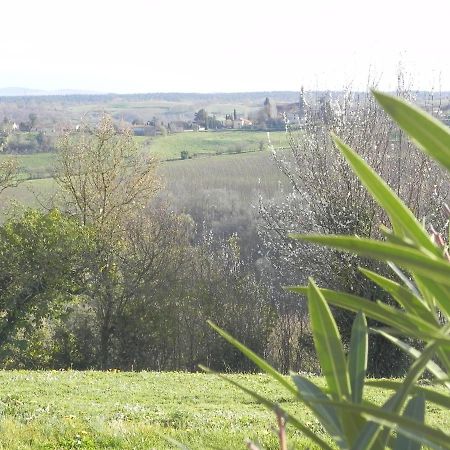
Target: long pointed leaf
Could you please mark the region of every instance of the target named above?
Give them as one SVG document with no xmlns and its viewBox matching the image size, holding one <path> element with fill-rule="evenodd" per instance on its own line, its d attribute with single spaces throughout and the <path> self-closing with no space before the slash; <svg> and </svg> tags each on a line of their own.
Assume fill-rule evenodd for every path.
<svg viewBox="0 0 450 450">
<path fill-rule="evenodd" d="M 422 150 L 438 162 L 450 172 L 450 131 L 446 126 L 425 112 L 401 99 L 375 91 L 373 93 L 376 99 L 383 108 L 393 119 L 414 141 Z"/>
<path fill-rule="evenodd" d="M 326 300 L 312 280 L 310 280 L 308 288 L 308 306 L 313 337 L 318 358 L 320 362 L 322 371 L 325 377 L 332 396 L 337 399 L 350 398 L 350 384 L 344 352 L 339 332 Z"/>
<path fill-rule="evenodd" d="M 411 346 L 405 342 L 382 330 L 374 329 L 373 331 L 381 335 L 387 339 L 406 353 L 412 358 L 417 359 L 421 357 L 421 352 Z M 450 383 L 444 381 L 448 379 L 448 375 L 433 361 L 429 361 L 426 366 L 427 370 L 435 376 L 437 380 L 443 381 L 450 388 Z"/>
<path fill-rule="evenodd" d="M 389 410 L 398 415 L 404 404 L 418 380 L 435 354 L 438 344 L 435 342 L 429 342 L 426 346 L 420 356 L 412 363 L 402 384 L 393 397 L 393 403 Z M 387 428 L 381 434 L 383 441 L 387 443 L 389 435 Z"/>
<path fill-rule="evenodd" d="M 434 256 L 430 253 L 426 254 L 422 251 L 390 243 L 348 236 L 328 235 L 309 235 L 291 234 L 290 237 L 343 250 L 383 261 L 391 261 L 412 270 L 429 278 L 437 282 L 450 286 L 450 264 L 442 258 Z M 450 312 L 450 299 L 448 306 Z"/>
<path fill-rule="evenodd" d="M 310 439 L 317 444 L 318 444 L 321 449 L 332 450 L 332 448 L 322 439 L 307 427 L 300 422 L 277 404 L 266 398 L 254 391 L 231 379 L 221 374 L 214 372 L 207 368 L 200 365 L 199 367 L 203 370 L 209 373 L 215 374 L 229 383 L 237 387 L 244 392 L 245 392 L 254 398 L 269 409 L 275 412 L 280 413 L 284 416 L 288 423 L 290 423 L 296 428 L 305 434 Z"/>
<path fill-rule="evenodd" d="M 450 396 L 442 394 L 431 389 L 420 386 L 415 386 L 411 389 L 411 393 L 418 395 L 422 395 L 427 401 L 448 409 L 450 410 Z M 381 388 L 385 390 L 393 390 L 395 391 L 401 387 L 401 381 L 377 379 L 366 380 L 366 385 L 377 388 Z"/>
<path fill-rule="evenodd" d="M 403 415 L 404 417 L 413 419 L 422 424 L 424 424 L 425 414 L 425 399 L 421 396 L 416 396 L 411 399 L 406 406 Z M 406 435 L 399 434 L 395 442 L 393 450 L 421 450 L 421 442 L 410 438 L 405 436 Z"/>
<path fill-rule="evenodd" d="M 450 287 L 441 283 L 437 283 L 431 278 L 421 274 L 413 273 L 415 281 L 421 292 L 423 297 L 427 302 L 432 310 L 436 309 L 436 305 L 450 317 Z"/>
<path fill-rule="evenodd" d="M 355 403 L 361 403 L 363 394 L 364 383 L 367 367 L 368 343 L 367 323 L 364 315 L 360 311 L 354 320 L 351 333 L 351 338 L 350 349 L 348 357 L 348 363 L 352 397 L 352 401 Z"/>
<path fill-rule="evenodd" d="M 386 211 L 390 218 L 395 231 L 399 234 L 408 236 L 433 253 L 437 254 L 437 249 L 420 223 L 409 209 L 380 176 L 374 172 L 366 162 L 355 152 L 337 137 L 333 136 L 334 143 L 345 157 L 355 173 L 381 207 Z"/>
<path fill-rule="evenodd" d="M 378 449 L 385 449 L 384 441 L 386 437 L 380 436 L 381 427 L 376 422 L 368 421 L 360 432 L 351 450 L 369 449 L 371 450 Z M 394 404 L 395 399 L 392 397 L 387 400 L 383 406 L 383 409 L 390 411 Z"/>
<path fill-rule="evenodd" d="M 361 297 L 349 294 L 321 288 L 320 291 L 328 303 L 357 313 L 361 311 L 367 316 L 399 330 L 406 335 L 415 338 L 420 338 L 426 340 L 438 340 L 441 342 L 450 342 L 450 338 L 437 332 L 425 322 L 423 323 L 428 327 L 426 331 L 417 328 L 416 318 L 394 308 L 388 309 L 381 307 L 380 304 L 373 302 Z M 308 288 L 300 286 L 285 287 L 286 290 L 307 296 Z"/>
<path fill-rule="evenodd" d="M 323 373 L 325 377 L 332 397 L 341 400 L 350 398 L 351 392 L 350 381 L 347 364 L 338 328 L 327 303 L 312 279 L 310 279 L 308 290 L 308 305 L 310 316 L 311 327 L 316 351 L 321 367 Z M 359 428 L 358 420 L 353 415 L 344 413 L 340 418 L 345 435 L 350 439 L 355 436 Z"/>
<path fill-rule="evenodd" d="M 403 237 L 399 235 L 394 233 L 393 231 L 386 227 L 382 225 L 380 225 L 380 231 L 382 234 L 386 239 L 388 241 L 392 243 L 416 249 L 420 248 L 420 246 L 414 241 L 411 238 L 407 237 Z"/>
<path fill-rule="evenodd" d="M 390 414 L 395 415 L 399 413 L 412 389 L 414 388 L 415 384 L 425 369 L 426 365 L 430 361 L 434 354 L 437 346 L 436 342 L 432 342 L 425 348 L 420 357 L 415 360 L 411 366 L 403 382 L 393 396 L 386 402 L 381 410 Z M 389 429 L 382 430 L 381 424 L 375 425 L 369 422 L 362 430 L 356 441 L 358 445 L 354 449 L 365 448 L 370 448 L 377 440 L 381 439 L 382 444 L 386 446 L 389 436 Z"/>
<path fill-rule="evenodd" d="M 428 321 L 424 319 L 419 315 L 415 314 L 416 313 L 405 312 L 404 316 L 412 325 L 417 327 L 417 329 L 426 332 L 440 340 L 447 341 L 447 337 L 437 325 L 433 325 Z M 394 314 L 399 312 L 398 308 L 394 307 L 379 300 L 376 300 L 377 305 L 383 310 L 387 313 Z"/>
<path fill-rule="evenodd" d="M 411 280 L 393 263 L 388 261 L 388 265 L 393 271 L 400 279 L 411 292 L 413 294 L 419 298 L 420 298 L 420 294 L 418 290 Z"/>
<path fill-rule="evenodd" d="M 382 426 L 392 429 L 397 429 L 397 431 L 415 440 L 438 450 L 446 449 L 450 450 L 450 435 L 430 427 L 410 418 L 405 417 L 380 408 L 376 408 L 364 405 L 333 401 L 327 401 L 326 404 L 345 410 L 357 412 L 368 420 L 375 422 Z M 363 449 L 368 447 L 359 447 Z"/>
<path fill-rule="evenodd" d="M 437 353 L 438 356 L 440 361 L 444 367 L 447 373 L 450 374 L 450 349 L 449 347 L 445 348 L 446 347 L 442 346 L 438 348 Z M 447 386 L 450 390 L 450 381 Z"/>
<path fill-rule="evenodd" d="M 412 314 L 414 314 L 432 324 L 437 325 L 437 321 L 426 304 L 407 289 L 395 282 L 376 273 L 366 269 L 361 268 L 360 271 L 367 277 L 373 281 L 387 292 L 407 311 Z"/>
<path fill-rule="evenodd" d="M 348 449 L 349 445 L 341 427 L 338 416 L 336 413 L 335 408 L 327 405 L 315 402 L 314 400 L 327 400 L 328 398 L 320 389 L 307 379 L 299 375 L 293 375 L 292 378 L 298 390 L 301 395 L 300 398 L 314 413 L 326 430 L 341 449 Z"/>
</svg>

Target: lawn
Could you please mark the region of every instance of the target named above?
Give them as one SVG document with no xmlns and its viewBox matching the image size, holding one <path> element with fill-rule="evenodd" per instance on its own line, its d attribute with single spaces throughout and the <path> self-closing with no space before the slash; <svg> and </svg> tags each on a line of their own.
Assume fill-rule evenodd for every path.
<svg viewBox="0 0 450 450">
<path fill-rule="evenodd" d="M 201 374 L 144 372 L 134 373 L 55 371 L 0 371 L 0 407 L 2 411 L 0 422 L 0 449 L 130 449 L 173 448 L 163 437 L 170 437 L 185 443 L 190 449 L 245 449 L 244 441 L 248 438 L 259 442 L 267 449 L 277 449 L 273 428 L 276 423 L 273 414 L 266 410 L 247 395 L 213 375 Z M 310 413 L 265 375 L 232 375 L 233 379 L 268 396 L 296 415 L 304 423 L 316 430 L 321 430 L 320 425 Z M 449 430 L 448 412 L 434 407 L 427 411 L 427 422 Z M 297 448 L 306 448 L 310 443 L 299 433 L 288 426 L 289 443 Z M 386 393 L 372 388 L 367 390 L 367 398 L 378 404 L 386 398 Z M 314 378 L 314 382 L 323 383 L 322 378 Z"/>
</svg>

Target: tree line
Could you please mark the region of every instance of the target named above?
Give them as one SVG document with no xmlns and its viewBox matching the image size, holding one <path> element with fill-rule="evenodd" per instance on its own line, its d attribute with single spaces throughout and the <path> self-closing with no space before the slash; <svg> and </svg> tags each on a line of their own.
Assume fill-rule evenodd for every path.
<svg viewBox="0 0 450 450">
<path fill-rule="evenodd" d="M 141 153 L 129 131 L 117 131 L 111 119 L 106 116 L 96 128 L 64 136 L 60 143 L 55 180 L 60 188 L 54 207 L 48 211 L 29 210 L 9 218 L 0 229 L 0 300 L 2 311 L 0 334 L 2 363 L 4 367 L 47 368 L 51 367 L 140 369 L 195 369 L 198 362 L 208 360 L 218 367 L 245 370 L 249 364 L 232 352 L 226 352 L 222 343 L 207 330 L 206 318 L 214 318 L 263 351 L 273 324 L 273 312 L 267 300 L 267 290 L 240 256 L 239 240 L 235 235 L 219 243 L 212 233 L 206 233 L 201 242 L 194 242 L 195 225 L 190 217 L 175 213 L 164 201 L 154 198 L 161 186 L 155 161 Z"/>
</svg>

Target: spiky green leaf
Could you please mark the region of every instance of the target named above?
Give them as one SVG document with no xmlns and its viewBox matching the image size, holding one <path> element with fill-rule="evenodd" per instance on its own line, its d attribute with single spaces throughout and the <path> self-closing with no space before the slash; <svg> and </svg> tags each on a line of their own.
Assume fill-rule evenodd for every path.
<svg viewBox="0 0 450 450">
<path fill-rule="evenodd" d="M 415 338 L 420 338 L 426 340 L 437 340 L 441 342 L 450 343 L 450 337 L 440 332 L 436 328 L 414 316 L 395 308 L 390 308 L 355 295 L 344 293 L 322 288 L 320 291 L 328 303 L 358 313 L 359 311 L 363 312 L 366 316 L 379 321 L 387 325 L 397 329 L 406 335 Z M 285 287 L 286 290 L 307 296 L 308 288 L 300 286 Z"/>
<path fill-rule="evenodd" d="M 425 401 L 424 397 L 420 396 L 415 396 L 408 402 L 404 411 L 403 414 L 404 417 L 413 419 L 422 424 L 424 424 L 425 412 Z M 393 450 L 420 450 L 422 445 L 422 441 L 414 440 L 402 434 L 399 434 L 394 444 Z"/>
<path fill-rule="evenodd" d="M 354 151 L 340 140 L 337 136 L 333 136 L 333 141 L 349 163 L 355 173 L 373 197 L 389 216 L 395 232 L 402 236 L 406 236 L 411 238 L 430 251 L 436 253 L 437 249 L 426 232 L 410 210 L 379 175 Z"/>
<path fill-rule="evenodd" d="M 308 305 L 312 332 L 317 355 L 320 362 L 322 371 L 325 377 L 332 396 L 337 399 L 350 398 L 350 384 L 344 352 L 338 328 L 327 303 L 320 291 L 311 279 L 308 286 Z"/>
<path fill-rule="evenodd" d="M 440 163 L 447 171 L 450 171 L 450 131 L 446 126 L 425 112 L 414 106 L 402 99 L 376 91 L 372 91 L 378 102 L 383 108 L 392 118 L 424 152 Z"/>
<path fill-rule="evenodd" d="M 374 329 L 373 332 L 380 334 L 402 350 L 412 358 L 417 359 L 421 357 L 421 352 L 413 347 L 407 343 L 393 336 L 385 331 L 377 329 Z M 448 376 L 435 362 L 430 360 L 427 364 L 426 367 L 429 371 L 437 380 L 441 381 L 450 387 L 450 383 L 446 382 Z"/>
<path fill-rule="evenodd" d="M 432 389 L 417 385 L 412 388 L 411 393 L 423 396 L 427 401 L 448 409 L 450 410 L 450 396 L 442 394 Z M 368 379 L 365 384 L 372 387 L 379 388 L 386 390 L 398 390 L 401 386 L 401 381 L 390 380 L 380 379 Z"/>
<path fill-rule="evenodd" d="M 362 402 L 364 383 L 367 367 L 368 343 L 367 323 L 364 315 L 360 311 L 354 320 L 351 333 L 351 338 L 350 349 L 348 357 L 348 366 L 351 386 L 352 402 L 358 403 Z"/>
<path fill-rule="evenodd" d="M 396 430 L 406 436 L 416 441 L 435 449 L 439 450 L 446 449 L 450 450 L 450 435 L 438 430 L 432 428 L 416 420 L 393 413 L 383 408 L 378 408 L 365 405 L 355 404 L 345 402 L 329 401 L 323 403 L 340 409 L 359 413 L 369 421 L 372 421 L 386 428 Z M 369 447 L 359 447 L 359 450 L 362 448 L 371 448 Z"/>
<path fill-rule="evenodd" d="M 248 358 L 256 364 L 261 370 L 265 372 L 276 380 L 289 391 L 294 395 L 297 395 L 297 392 L 294 386 L 289 382 L 287 378 L 280 373 L 264 360 L 255 353 L 225 331 L 210 321 L 206 322 L 220 335 L 232 345 L 239 350 Z"/>
<path fill-rule="evenodd" d="M 381 287 L 393 297 L 406 311 L 427 321 L 431 324 L 437 325 L 437 322 L 433 314 L 430 310 L 428 304 L 425 304 L 420 298 L 413 294 L 410 290 L 391 280 L 367 269 L 361 269 L 359 270 L 367 277 Z"/>
<path fill-rule="evenodd" d="M 335 408 L 322 403 L 318 403 L 317 400 L 327 400 L 328 398 L 320 389 L 307 379 L 299 375 L 292 375 L 292 378 L 300 394 L 300 398 L 306 405 L 310 407 L 325 429 L 341 449 L 348 449 L 349 445 L 341 426 L 338 415 L 336 413 Z"/>
</svg>

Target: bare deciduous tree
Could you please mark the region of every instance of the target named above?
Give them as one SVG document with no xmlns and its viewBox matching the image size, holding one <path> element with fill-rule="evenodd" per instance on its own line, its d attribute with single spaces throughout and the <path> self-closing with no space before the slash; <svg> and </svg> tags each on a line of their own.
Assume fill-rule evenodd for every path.
<svg viewBox="0 0 450 450">
<path fill-rule="evenodd" d="M 8 158 L 0 161 L 0 195 L 5 189 L 17 186 L 19 182 L 18 171 L 18 164 L 16 159 L 12 158 Z M 9 128 L 5 128 L 0 131 L 0 155 L 3 150 L 3 148 L 7 142 L 10 132 Z"/>
<path fill-rule="evenodd" d="M 145 207 L 160 187 L 156 173 L 156 161 L 142 153 L 134 139 L 130 130 L 117 131 L 110 117 L 104 116 L 96 128 L 64 135 L 60 142 L 56 175 L 56 181 L 62 189 L 66 203 L 74 214 L 79 216 L 83 224 L 92 223 L 102 228 L 109 227 L 119 227 L 137 209 Z"/>
<path fill-rule="evenodd" d="M 88 257 L 89 275 L 86 281 L 86 294 L 95 312 L 99 327 L 101 364 L 104 369 L 108 366 L 110 342 L 118 314 L 120 315 L 126 302 L 130 300 L 130 291 L 134 292 L 143 279 L 155 269 L 153 255 L 138 252 L 130 246 L 134 231 L 130 224 L 140 216 L 159 188 L 155 160 L 143 155 L 129 130 L 117 131 L 110 117 L 104 116 L 96 128 L 64 135 L 61 141 L 55 180 L 61 188 L 66 208 L 79 219 L 83 225 L 90 225 L 94 231 L 93 248 Z M 124 271 L 124 258 L 134 260 L 140 260 L 141 265 L 136 273 L 136 280 L 133 274 L 126 275 Z M 145 241 L 139 249 L 144 248 Z"/>
<path fill-rule="evenodd" d="M 0 162 L 0 194 L 6 189 L 17 186 L 19 182 L 18 171 L 18 165 L 17 160 L 12 158 L 8 158 Z"/>
</svg>

